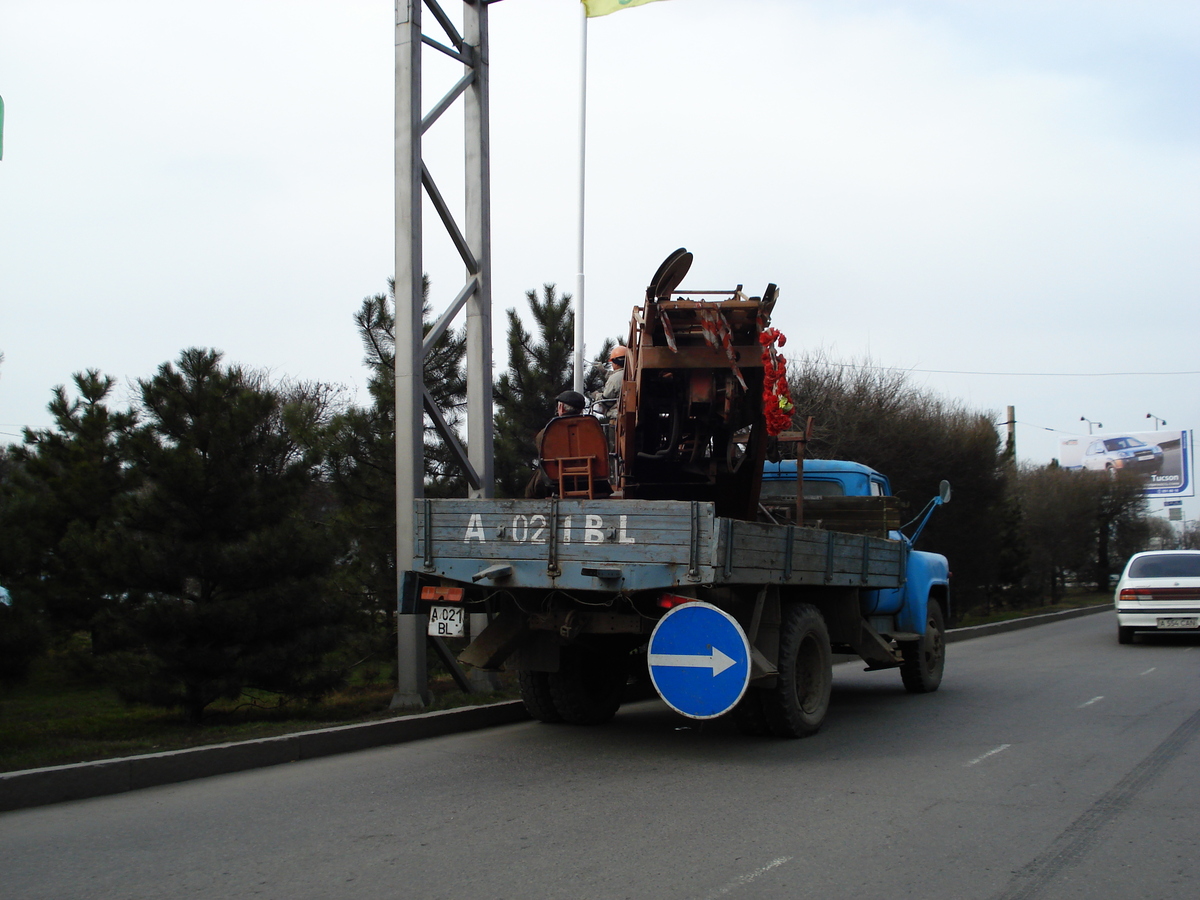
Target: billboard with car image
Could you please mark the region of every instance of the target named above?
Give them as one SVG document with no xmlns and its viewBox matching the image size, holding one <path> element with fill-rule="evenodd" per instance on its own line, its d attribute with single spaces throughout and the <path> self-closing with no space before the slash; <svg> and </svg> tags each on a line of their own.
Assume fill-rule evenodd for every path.
<svg viewBox="0 0 1200 900">
<path fill-rule="evenodd" d="M 1063 468 L 1110 472 L 1130 471 L 1145 475 L 1147 479 L 1145 493 L 1152 496 L 1193 496 L 1191 453 L 1192 434 L 1190 430 L 1164 431 L 1151 432 L 1118 432 L 1065 438 L 1060 441 L 1059 462 Z"/>
</svg>

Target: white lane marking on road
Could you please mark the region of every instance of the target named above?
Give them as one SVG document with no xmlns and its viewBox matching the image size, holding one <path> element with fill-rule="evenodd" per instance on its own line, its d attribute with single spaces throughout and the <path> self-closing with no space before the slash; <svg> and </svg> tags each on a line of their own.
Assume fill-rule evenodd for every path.
<svg viewBox="0 0 1200 900">
<path fill-rule="evenodd" d="M 1097 696 L 1079 705 L 1077 708 L 1084 708 L 1104 699 L 1104 696 Z"/>
<path fill-rule="evenodd" d="M 982 761 L 1011 747 L 1011 744 L 1003 744 L 964 764 L 964 767 L 972 766 Z"/>
<path fill-rule="evenodd" d="M 1157 667 L 1153 667 L 1149 669 L 1139 674 L 1142 676 L 1146 675 L 1156 670 Z"/>
<path fill-rule="evenodd" d="M 734 879 L 706 897 L 705 900 L 713 900 L 728 894 L 736 888 L 749 883 L 771 870 L 788 862 L 794 857 L 778 857 L 764 866 L 752 872 Z"/>
</svg>

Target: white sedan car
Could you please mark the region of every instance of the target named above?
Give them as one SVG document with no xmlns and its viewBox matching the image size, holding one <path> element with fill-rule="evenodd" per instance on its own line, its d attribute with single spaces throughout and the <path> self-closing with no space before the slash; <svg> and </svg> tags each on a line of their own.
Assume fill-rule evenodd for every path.
<svg viewBox="0 0 1200 900">
<path fill-rule="evenodd" d="M 1121 644 L 1132 643 L 1135 631 L 1180 631 L 1200 633 L 1200 550 L 1144 551 L 1131 557 L 1116 587 L 1114 598 L 1118 619 L 1118 639 Z"/>
</svg>

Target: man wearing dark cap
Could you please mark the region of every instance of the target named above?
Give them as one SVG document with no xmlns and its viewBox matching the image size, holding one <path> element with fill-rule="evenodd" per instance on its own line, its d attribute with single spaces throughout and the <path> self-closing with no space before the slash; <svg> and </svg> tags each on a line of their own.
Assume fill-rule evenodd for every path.
<svg viewBox="0 0 1200 900">
<path fill-rule="evenodd" d="M 569 390 L 561 393 L 556 399 L 557 404 L 556 413 L 557 417 L 578 415 L 582 414 L 586 401 L 582 394 L 573 390 Z"/>
<path fill-rule="evenodd" d="M 575 416 L 582 415 L 586 401 L 582 394 L 573 390 L 568 390 L 559 394 L 556 398 L 556 417 Z M 549 496 L 552 486 L 539 465 L 535 470 L 525 489 L 525 497 L 530 498 L 541 498 Z M 540 448 L 545 429 L 541 429 L 535 437 L 534 442 L 536 447 Z"/>
</svg>

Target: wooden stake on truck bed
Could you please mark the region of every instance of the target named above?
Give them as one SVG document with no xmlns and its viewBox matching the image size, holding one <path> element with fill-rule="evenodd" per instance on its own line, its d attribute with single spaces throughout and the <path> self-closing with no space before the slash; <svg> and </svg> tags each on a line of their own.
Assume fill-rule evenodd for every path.
<svg viewBox="0 0 1200 900">
<path fill-rule="evenodd" d="M 795 522 L 798 527 L 804 524 L 803 480 L 804 460 L 807 444 L 810 440 L 814 421 L 814 417 L 810 416 L 806 418 L 804 430 L 799 432 L 794 431 L 782 432 L 776 437 L 779 443 L 793 442 L 797 445 L 796 454 L 797 465 L 796 470 L 796 503 Z"/>
</svg>

